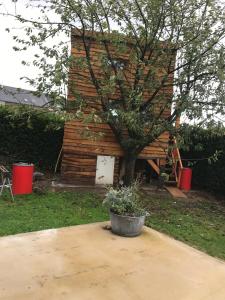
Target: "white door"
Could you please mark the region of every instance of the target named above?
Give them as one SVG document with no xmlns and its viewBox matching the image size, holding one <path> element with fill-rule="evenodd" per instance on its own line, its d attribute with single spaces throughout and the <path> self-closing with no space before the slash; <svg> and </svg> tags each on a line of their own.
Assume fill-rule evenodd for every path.
<svg viewBox="0 0 225 300">
<path fill-rule="evenodd" d="M 95 181 L 96 184 L 103 184 L 101 185 L 108 184 L 113 184 L 114 171 L 115 157 L 111 156 L 97 156 L 96 176 Z"/>
</svg>

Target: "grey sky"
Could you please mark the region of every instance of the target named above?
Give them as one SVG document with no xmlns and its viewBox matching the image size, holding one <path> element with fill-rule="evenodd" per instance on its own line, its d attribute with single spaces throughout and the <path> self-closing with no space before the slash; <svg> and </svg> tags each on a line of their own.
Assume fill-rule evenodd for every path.
<svg viewBox="0 0 225 300">
<path fill-rule="evenodd" d="M 36 71 L 33 68 L 22 66 L 21 61 L 27 57 L 32 54 L 31 49 L 25 53 L 15 52 L 12 48 L 15 43 L 12 38 L 13 34 L 18 34 L 19 31 L 22 36 L 22 30 L 20 29 L 21 25 L 13 19 L 13 17 L 0 16 L 0 38 L 1 42 L 0 47 L 0 66 L 1 70 L 0 75 L 0 84 L 24 88 L 29 88 L 29 85 L 21 81 L 20 77 L 28 75 L 32 75 L 32 73 Z M 1 0 L 2 5 L 0 7 L 1 12 L 6 13 L 14 13 L 14 3 L 11 2 L 11 0 Z M 24 1 L 18 0 L 17 7 L 18 11 L 25 10 Z M 4 28 L 14 28 L 10 33 L 6 32 Z"/>
<path fill-rule="evenodd" d="M 12 47 L 15 46 L 15 42 L 13 39 L 13 35 L 18 35 L 23 38 L 25 38 L 25 34 L 22 28 L 24 25 L 15 20 L 13 17 L 0 15 L 0 66 L 1 70 L 0 75 L 0 85 L 5 85 L 22 88 L 31 89 L 30 85 L 24 80 L 20 80 L 21 77 L 26 76 L 32 78 L 36 77 L 39 73 L 38 69 L 32 66 L 23 66 L 21 63 L 22 60 L 31 61 L 34 54 L 38 52 L 38 49 L 29 49 L 24 52 L 15 52 Z M 37 17 L 40 13 L 39 8 L 27 8 L 26 5 L 29 0 L 17 0 L 16 7 L 17 14 L 19 14 L 29 19 Z M 15 4 L 10 0 L 0 0 L 1 5 L 0 10 L 1 13 L 6 13 L 15 14 Z M 4 28 L 9 28 L 11 29 L 10 33 L 6 32 Z"/>
</svg>

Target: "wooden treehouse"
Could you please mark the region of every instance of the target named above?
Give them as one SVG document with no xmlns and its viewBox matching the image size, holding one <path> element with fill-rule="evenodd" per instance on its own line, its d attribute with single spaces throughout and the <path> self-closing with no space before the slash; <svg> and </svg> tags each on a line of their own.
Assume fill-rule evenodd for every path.
<svg viewBox="0 0 225 300">
<path fill-rule="evenodd" d="M 61 177 L 64 182 L 76 184 L 90 185 L 99 184 L 115 184 L 121 179 L 123 166 L 122 162 L 124 154 L 111 129 L 107 123 L 102 123 L 94 122 L 88 123 L 76 120 L 66 122 L 65 127 L 63 145 L 63 153 L 61 171 Z M 138 158 L 136 166 L 136 175 L 144 175 L 148 177 L 152 174 L 156 177 L 160 172 L 160 168 L 165 165 L 168 155 L 169 133 L 164 131 L 157 140 L 143 149 Z M 70 69 L 69 78 L 68 101 L 72 103 L 78 99 L 74 95 L 74 86 L 81 96 L 87 100 L 87 103 L 95 103 L 95 108 L 99 109 L 97 101 L 98 95 L 96 89 L 92 82 L 88 68 L 81 68 L 75 63 Z M 98 60 L 99 55 L 106 50 L 98 40 L 87 34 L 84 38 L 91 40 L 90 52 L 91 62 L 94 69 L 102 77 L 101 70 Z M 76 31 L 72 31 L 71 44 L 71 54 L 77 58 L 84 58 L 86 55 L 81 35 Z M 125 71 L 132 82 L 134 74 L 129 68 L 129 54 L 124 53 L 120 55 L 115 53 L 116 58 L 127 62 L 128 67 Z M 160 91 L 168 98 L 172 99 L 173 94 L 173 90 L 172 85 Z M 171 108 L 169 107 L 164 110 L 163 115 L 165 118 L 171 115 Z M 119 99 L 119 93 L 114 93 L 111 99 Z M 90 107 L 86 106 L 85 113 L 90 112 Z M 174 77 L 171 75 L 169 79 L 172 83 Z M 100 137 L 95 137 L 97 133 L 101 133 Z M 175 52 L 173 55 L 173 64 L 175 60 Z M 145 96 L 147 99 L 148 93 L 146 90 Z M 173 172 L 176 173 L 176 165 Z M 89 136 L 83 134 L 85 131 Z M 159 109 L 156 104 L 156 110 Z M 175 156 L 174 162 L 177 160 Z"/>
</svg>

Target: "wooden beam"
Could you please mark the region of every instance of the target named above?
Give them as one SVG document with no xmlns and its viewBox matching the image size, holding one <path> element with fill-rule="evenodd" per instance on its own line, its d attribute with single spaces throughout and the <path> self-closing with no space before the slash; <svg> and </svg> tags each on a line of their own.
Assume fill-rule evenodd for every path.
<svg viewBox="0 0 225 300">
<path fill-rule="evenodd" d="M 147 160 L 147 161 L 149 164 L 155 171 L 158 175 L 160 174 L 160 170 L 156 163 L 151 159 Z"/>
<path fill-rule="evenodd" d="M 180 128 L 180 117 L 177 117 L 175 123 L 175 128 L 178 129 Z"/>
</svg>

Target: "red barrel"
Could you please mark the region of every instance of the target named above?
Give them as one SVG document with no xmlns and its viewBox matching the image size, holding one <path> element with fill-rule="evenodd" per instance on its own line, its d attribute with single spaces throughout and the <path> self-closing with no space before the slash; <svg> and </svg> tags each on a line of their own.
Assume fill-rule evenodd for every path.
<svg viewBox="0 0 225 300">
<path fill-rule="evenodd" d="M 12 177 L 12 191 L 14 195 L 21 194 L 31 194 L 32 192 L 33 177 L 34 165 L 32 164 L 19 163 L 17 164 L 13 164 Z"/>
<path fill-rule="evenodd" d="M 179 188 L 186 191 L 189 191 L 191 188 L 192 173 L 192 169 L 190 168 L 182 168 L 181 171 L 180 184 Z"/>
</svg>

